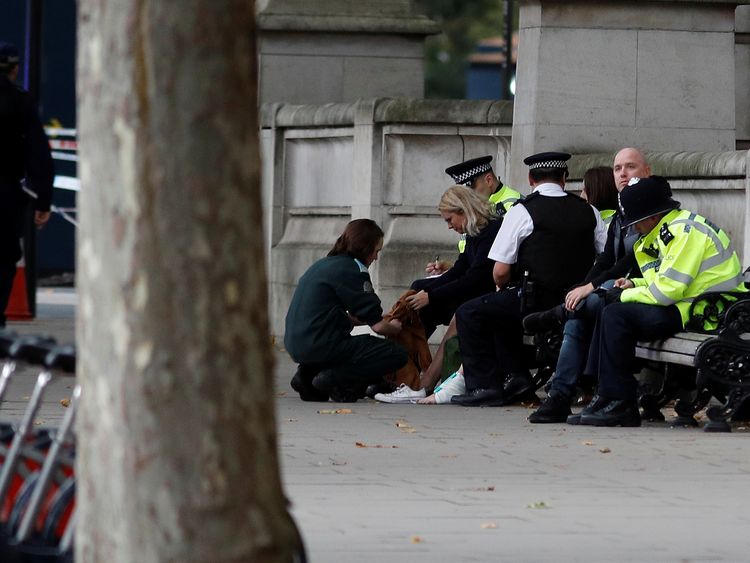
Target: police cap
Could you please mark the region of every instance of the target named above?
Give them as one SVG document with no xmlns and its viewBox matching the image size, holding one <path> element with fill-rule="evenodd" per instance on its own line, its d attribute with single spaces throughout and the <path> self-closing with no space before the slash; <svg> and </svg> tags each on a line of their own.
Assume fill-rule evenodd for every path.
<svg viewBox="0 0 750 563">
<path fill-rule="evenodd" d="M 646 178 L 632 178 L 627 185 L 618 195 L 620 209 L 623 216 L 623 229 L 642 220 L 680 207 L 680 203 L 672 198 L 671 188 L 666 179 L 660 176 L 651 176 Z"/>
<path fill-rule="evenodd" d="M 528 165 L 530 170 L 567 170 L 567 161 L 571 158 L 571 154 L 560 152 L 544 152 L 532 155 L 524 159 L 524 164 Z"/>
<path fill-rule="evenodd" d="M 19 51 L 13 44 L 6 42 L 0 42 L 0 68 L 8 68 L 17 65 L 20 60 Z"/>
<path fill-rule="evenodd" d="M 465 184 L 469 183 L 477 177 L 488 172 L 492 171 L 491 162 L 493 157 L 490 155 L 474 158 L 449 167 L 445 169 L 446 173 L 451 176 L 456 184 Z"/>
</svg>

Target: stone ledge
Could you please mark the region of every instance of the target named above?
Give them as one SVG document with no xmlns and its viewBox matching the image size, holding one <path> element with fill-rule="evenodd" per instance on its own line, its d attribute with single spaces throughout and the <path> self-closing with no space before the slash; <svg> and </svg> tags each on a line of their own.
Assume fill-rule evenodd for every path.
<svg viewBox="0 0 750 563">
<path fill-rule="evenodd" d="M 662 175 L 672 178 L 745 178 L 746 170 L 748 155 L 748 151 L 704 152 L 653 152 L 647 151 L 646 153 L 654 174 Z M 616 152 L 610 153 L 578 154 L 572 157 L 570 164 L 571 179 L 580 179 L 586 170 L 595 166 L 611 166 Z"/>
<path fill-rule="evenodd" d="M 276 103 L 261 105 L 260 122 L 262 127 L 297 127 L 354 126 L 357 110 L 363 110 L 371 116 L 371 123 L 405 123 L 475 125 L 512 125 L 513 113 L 513 101 L 473 100 L 435 100 L 412 98 L 377 98 L 347 103 L 334 103 L 318 105 L 300 105 Z"/>
<path fill-rule="evenodd" d="M 261 31 L 288 31 L 370 33 L 422 35 L 431 35 L 440 33 L 440 26 L 425 16 L 397 17 L 322 15 L 272 14 L 262 14 L 258 16 L 258 26 Z"/>
</svg>

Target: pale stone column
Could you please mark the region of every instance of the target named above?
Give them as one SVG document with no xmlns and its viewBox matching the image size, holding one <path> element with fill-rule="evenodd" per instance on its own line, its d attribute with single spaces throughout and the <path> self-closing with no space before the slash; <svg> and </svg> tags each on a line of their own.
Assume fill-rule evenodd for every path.
<svg viewBox="0 0 750 563">
<path fill-rule="evenodd" d="M 520 38 L 510 181 L 520 186 L 527 174 L 521 161 L 528 154 L 548 150 L 565 150 L 572 153 L 603 152 L 622 146 L 635 145 L 650 150 L 721 151 L 735 149 L 735 8 L 750 2 L 720 2 L 709 0 L 684 0 L 669 2 L 649 0 L 608 0 L 597 2 L 577 0 L 522 0 L 520 8 Z"/>
<path fill-rule="evenodd" d="M 736 18 L 735 52 L 736 82 L 736 115 L 737 149 L 750 149 L 750 6 L 737 7 Z"/>
<path fill-rule="evenodd" d="M 439 31 L 438 25 L 416 11 L 411 0 L 380 0 L 376 2 L 362 2 L 358 0 L 265 0 L 258 4 L 260 92 L 261 102 L 284 102 L 298 104 L 318 104 L 334 102 L 352 102 L 358 99 L 389 96 L 422 98 L 423 94 L 424 38 Z"/>
</svg>

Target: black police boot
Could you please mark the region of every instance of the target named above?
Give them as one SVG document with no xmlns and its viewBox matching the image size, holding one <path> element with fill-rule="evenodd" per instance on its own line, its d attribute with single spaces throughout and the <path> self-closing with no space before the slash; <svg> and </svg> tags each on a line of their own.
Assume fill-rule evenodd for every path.
<svg viewBox="0 0 750 563">
<path fill-rule="evenodd" d="M 366 388 L 365 392 L 365 396 L 373 400 L 376 394 L 389 394 L 395 390 L 394 386 L 384 380 L 375 383 L 369 384 Z"/>
<path fill-rule="evenodd" d="M 594 395 L 589 404 L 582 409 L 579 413 L 570 415 L 566 422 L 571 425 L 579 425 L 581 418 L 584 414 L 592 414 L 607 405 L 610 401 L 610 399 L 596 395 Z"/>
<path fill-rule="evenodd" d="M 543 333 L 561 327 L 565 322 L 567 318 L 565 309 L 563 303 L 548 310 L 529 314 L 523 318 L 522 322 L 525 332 L 529 334 L 534 334 Z"/>
<path fill-rule="evenodd" d="M 534 390 L 534 383 L 531 377 L 528 373 L 517 373 L 515 374 L 509 374 L 505 381 L 502 394 L 504 398 L 504 405 L 510 405 L 519 401 L 529 392 Z"/>
<path fill-rule="evenodd" d="M 324 402 L 328 401 L 329 397 L 328 393 L 322 392 L 313 387 L 312 380 L 317 373 L 317 371 L 312 372 L 305 366 L 300 365 L 290 382 L 292 389 L 297 392 L 303 401 Z"/>
<path fill-rule="evenodd" d="M 350 385 L 343 384 L 336 380 L 330 371 L 325 370 L 313 378 L 312 382 L 312 386 L 321 393 L 325 393 L 329 395 L 332 401 L 346 403 L 355 402 L 360 398 L 364 396 L 364 388 L 360 389 Z"/>
<path fill-rule="evenodd" d="M 552 392 L 544 401 L 537 410 L 528 417 L 529 423 L 559 423 L 566 422 L 568 417 L 571 413 L 570 404 L 570 399 L 561 393 Z"/>
<path fill-rule="evenodd" d="M 504 402 L 503 392 L 499 389 L 483 388 L 477 388 L 463 395 L 456 395 L 451 398 L 451 403 L 469 407 L 488 406 L 503 406 Z"/>
<path fill-rule="evenodd" d="M 636 400 L 626 400 L 616 399 L 610 401 L 607 405 L 593 413 L 581 415 L 580 425 L 604 426 L 611 427 L 615 426 L 630 427 L 641 427 L 641 418 Z"/>
</svg>

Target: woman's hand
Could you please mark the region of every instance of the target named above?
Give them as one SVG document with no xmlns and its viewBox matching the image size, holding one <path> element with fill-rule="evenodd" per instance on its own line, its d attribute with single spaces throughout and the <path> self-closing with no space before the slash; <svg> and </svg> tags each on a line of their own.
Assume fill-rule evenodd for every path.
<svg viewBox="0 0 750 563">
<path fill-rule="evenodd" d="M 585 285 L 575 288 L 568 292 L 565 298 L 565 308 L 570 311 L 574 311 L 580 302 L 593 292 L 594 290 L 593 284 L 589 283 Z"/>
<path fill-rule="evenodd" d="M 435 394 L 432 394 L 424 398 L 417 400 L 418 405 L 419 404 L 436 404 Z"/>
<path fill-rule="evenodd" d="M 432 261 L 427 264 L 425 270 L 426 274 L 430 276 L 437 276 L 441 275 L 450 269 L 452 266 L 449 262 L 445 261 Z"/>
<path fill-rule="evenodd" d="M 410 296 L 406 297 L 406 302 L 410 309 L 415 310 L 419 310 L 425 307 L 429 304 L 429 294 L 423 290 L 422 290 L 417 293 Z"/>
<path fill-rule="evenodd" d="M 614 283 L 614 287 L 616 288 L 625 289 L 632 288 L 634 287 L 634 283 L 630 280 L 626 278 L 618 278 Z"/>
</svg>

